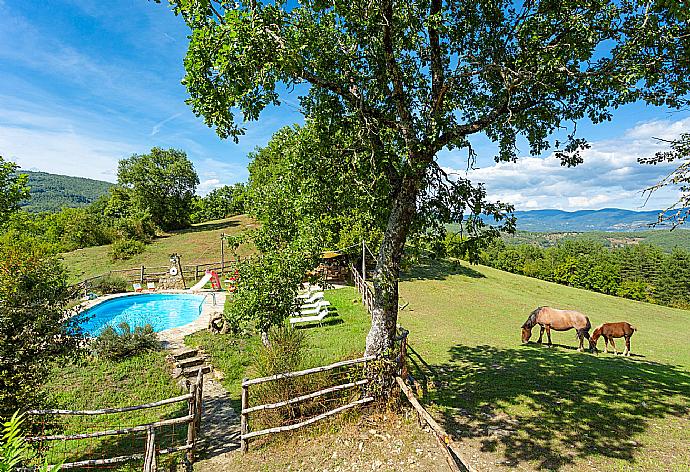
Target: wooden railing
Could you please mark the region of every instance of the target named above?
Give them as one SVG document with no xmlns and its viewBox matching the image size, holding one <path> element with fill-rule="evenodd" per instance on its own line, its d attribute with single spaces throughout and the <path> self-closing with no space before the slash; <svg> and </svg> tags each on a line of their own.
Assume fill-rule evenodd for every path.
<svg viewBox="0 0 690 472">
<path fill-rule="evenodd" d="M 92 410 L 30 410 L 26 414 L 30 421 L 35 425 L 50 423 L 45 417 L 64 416 L 95 416 L 115 414 L 155 408 L 176 403 L 187 402 L 188 406 L 186 415 L 135 426 L 73 434 L 56 434 L 28 436 L 24 439 L 29 443 L 38 444 L 38 449 L 47 449 L 46 443 L 57 442 L 75 441 L 121 435 L 130 435 L 145 432 L 146 436 L 145 448 L 144 452 L 137 452 L 125 455 L 96 459 L 89 459 L 72 462 L 62 463 L 61 468 L 66 469 L 108 465 L 144 459 L 144 472 L 152 472 L 156 470 L 157 456 L 185 450 L 188 462 L 193 462 L 201 423 L 203 388 L 203 375 L 200 371 L 196 381 L 188 384 L 188 393 L 183 395 L 145 404 L 116 408 L 108 408 Z M 173 427 L 177 425 L 187 425 L 187 434 L 184 444 L 160 449 L 156 445 L 156 430 L 166 427 Z"/>
<path fill-rule="evenodd" d="M 364 386 L 370 381 L 366 377 L 358 380 L 336 385 L 296 397 L 271 404 L 249 406 L 249 388 L 259 384 L 304 376 L 362 364 L 375 360 L 377 356 L 366 356 L 360 358 L 343 361 L 324 366 L 293 372 L 284 373 L 262 378 L 244 379 L 242 383 L 241 409 L 241 450 L 245 453 L 248 449 L 248 440 L 260 436 L 294 430 L 311 424 L 351 408 L 371 402 L 375 399 L 369 395 L 300 422 L 288 425 L 272 427 L 250 432 L 249 423 L 249 413 L 290 406 L 331 393 Z"/>
<path fill-rule="evenodd" d="M 350 269 L 352 274 L 354 286 L 362 296 L 362 302 L 366 308 L 370 315 L 373 314 L 374 300 L 374 295 L 372 290 L 370 286 L 366 282 L 354 265 L 350 264 Z"/>
<path fill-rule="evenodd" d="M 102 274 L 82 280 L 82 281 L 72 286 L 72 293 L 73 298 L 79 298 L 88 294 L 91 289 L 96 286 L 99 280 L 111 276 L 118 276 L 130 283 L 159 282 L 162 277 L 168 274 L 170 266 L 142 266 L 124 269 L 114 269 Z M 187 264 L 182 266 L 182 273 L 186 281 L 195 281 L 200 279 L 204 274 L 206 270 L 213 270 L 217 272 L 221 275 L 233 273 L 237 264 L 237 260 L 221 261 L 199 264 Z"/>
</svg>

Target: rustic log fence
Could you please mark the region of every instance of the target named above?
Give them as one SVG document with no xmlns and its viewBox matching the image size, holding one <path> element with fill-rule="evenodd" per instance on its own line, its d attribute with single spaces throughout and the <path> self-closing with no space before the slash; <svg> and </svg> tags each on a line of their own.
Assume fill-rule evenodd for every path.
<svg viewBox="0 0 690 472">
<path fill-rule="evenodd" d="M 91 410 L 63 410 L 59 409 L 33 410 L 26 412 L 29 421 L 35 428 L 40 427 L 40 434 L 26 437 L 25 440 L 37 450 L 50 453 L 50 444 L 58 442 L 66 447 L 66 443 L 71 441 L 90 440 L 115 436 L 130 435 L 132 446 L 136 443 L 136 434 L 146 433 L 144 451 L 110 457 L 103 457 L 96 459 L 86 459 L 70 462 L 63 462 L 61 469 L 68 469 L 104 466 L 139 460 L 144 460 L 144 472 L 155 472 L 158 456 L 182 451 L 186 451 L 186 458 L 190 463 L 194 462 L 201 422 L 203 389 L 203 375 L 200 371 L 195 381 L 187 384 L 188 390 L 186 394 L 150 403 L 132 406 Z M 97 417 L 104 415 L 120 414 L 135 411 L 146 410 L 183 402 L 187 403 L 186 415 L 133 426 L 71 434 L 46 434 L 46 428 L 52 428 L 53 418 L 61 416 Z M 164 428 L 171 428 L 170 443 L 167 447 L 161 448 L 158 438 L 163 436 L 156 433 Z M 175 437 L 175 427 L 186 425 L 187 433 L 183 443 L 179 444 Z M 90 442 L 88 452 L 93 449 L 94 444 Z M 94 423 L 100 422 L 95 418 Z M 88 457 L 89 453 L 84 454 Z"/>
<path fill-rule="evenodd" d="M 353 282 L 355 287 L 362 296 L 362 302 L 370 315 L 373 314 L 374 300 L 374 295 L 372 290 L 370 286 L 364 279 L 357 269 L 350 263 L 350 270 L 352 274 Z"/>
<path fill-rule="evenodd" d="M 85 279 L 72 286 L 71 292 L 73 298 L 79 298 L 85 296 L 105 278 L 116 276 L 121 278 L 130 283 L 160 282 L 161 278 L 168 275 L 170 266 L 142 266 L 124 269 L 114 269 L 102 274 Z M 186 281 L 195 281 L 199 279 L 204 275 L 206 270 L 212 270 L 218 272 L 221 276 L 233 273 L 239 260 L 221 261 L 198 264 L 190 264 L 182 265 L 182 272 Z"/>
<path fill-rule="evenodd" d="M 363 393 L 364 387 L 369 381 L 364 374 L 361 379 L 351 379 L 347 382 L 334 385 L 312 392 L 300 395 L 296 397 L 273 403 L 249 406 L 249 387 L 270 382 L 278 382 L 299 377 L 363 365 L 365 372 L 367 363 L 375 360 L 377 356 L 365 356 L 360 358 L 343 361 L 324 366 L 293 372 L 278 374 L 267 377 L 251 379 L 244 379 L 242 383 L 241 410 L 241 451 L 246 452 L 248 448 L 248 440 L 254 438 L 265 435 L 291 431 L 306 426 L 344 411 L 373 401 L 374 397 L 364 394 L 360 398 L 297 423 L 266 428 L 254 431 L 250 431 L 249 414 L 257 412 L 291 406 L 337 392 L 342 392 L 352 389 L 360 388 Z"/>
</svg>

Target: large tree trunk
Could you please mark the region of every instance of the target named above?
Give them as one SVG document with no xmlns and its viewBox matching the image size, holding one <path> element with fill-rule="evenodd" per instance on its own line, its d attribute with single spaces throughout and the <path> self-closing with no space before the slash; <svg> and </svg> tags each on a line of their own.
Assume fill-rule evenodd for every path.
<svg viewBox="0 0 690 472">
<path fill-rule="evenodd" d="M 366 339 L 366 355 L 382 354 L 392 347 L 396 333 L 396 329 L 398 309 L 398 282 L 400 270 L 400 263 L 403 253 L 410 226 L 415 215 L 419 182 L 412 175 L 404 178 L 394 203 L 378 256 L 376 271 L 374 278 L 374 305 L 372 317 L 372 325 Z"/>
</svg>

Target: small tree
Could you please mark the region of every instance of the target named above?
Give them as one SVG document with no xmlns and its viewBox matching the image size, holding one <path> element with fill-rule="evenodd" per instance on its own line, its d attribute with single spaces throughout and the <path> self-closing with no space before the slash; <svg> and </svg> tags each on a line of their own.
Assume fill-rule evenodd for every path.
<svg viewBox="0 0 690 472">
<path fill-rule="evenodd" d="M 154 222 L 164 230 L 178 229 L 188 227 L 190 223 L 193 198 L 199 180 L 192 163 L 187 157 L 186 153 L 180 150 L 170 149 L 165 150 L 154 146 L 149 154 L 134 155 L 129 158 L 121 160 L 118 167 L 118 183 L 125 188 L 131 189 L 134 199 L 134 203 L 140 207 L 148 210 Z"/>
<path fill-rule="evenodd" d="M 57 257 L 53 256 L 39 243 L 14 232 L 8 232 L 0 237 L 0 419 L 9 418 L 14 411 L 39 406 L 40 386 L 47 376 L 51 363 L 56 357 L 70 352 L 76 347 L 79 317 L 65 318 L 67 299 L 66 273 Z"/>
<path fill-rule="evenodd" d="M 21 201 L 29 198 L 28 176 L 25 174 L 16 174 L 19 167 L 15 163 L 5 161 L 0 155 L 0 226 L 4 223 L 9 215 L 19 209 L 19 204 Z"/>
</svg>

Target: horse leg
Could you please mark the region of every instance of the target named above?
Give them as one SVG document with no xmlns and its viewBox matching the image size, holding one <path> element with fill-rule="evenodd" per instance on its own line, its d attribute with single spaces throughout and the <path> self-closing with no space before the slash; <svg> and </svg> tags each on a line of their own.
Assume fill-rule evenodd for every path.
<svg viewBox="0 0 690 472">
<path fill-rule="evenodd" d="M 604 353 L 608 353 L 608 343 L 609 341 L 608 336 L 604 335 L 603 336 L 605 344 Z"/>
<path fill-rule="evenodd" d="M 583 330 L 577 330 L 577 335 L 579 342 L 579 346 L 577 350 L 578 352 L 582 352 L 584 350 L 583 347 L 584 335 L 582 331 Z"/>
<path fill-rule="evenodd" d="M 626 348 L 624 354 L 624 356 L 630 356 L 630 336 L 625 336 L 625 340 Z"/>
<path fill-rule="evenodd" d="M 547 335 L 548 343 L 548 347 L 552 347 L 552 342 L 550 334 L 550 325 L 546 325 L 545 328 Z"/>
<path fill-rule="evenodd" d="M 543 325 L 540 325 L 540 333 L 539 338 L 537 342 L 539 343 L 537 344 L 542 344 L 543 332 L 544 334 L 545 329 Z"/>
<path fill-rule="evenodd" d="M 618 353 L 617 349 L 615 345 L 614 338 L 612 337 L 611 336 L 610 341 L 615 355 L 618 355 Z"/>
</svg>

